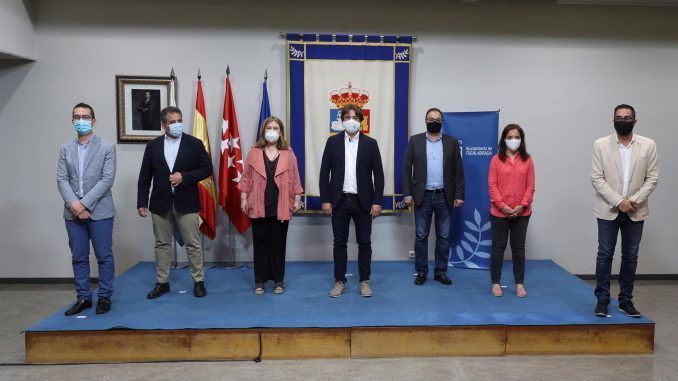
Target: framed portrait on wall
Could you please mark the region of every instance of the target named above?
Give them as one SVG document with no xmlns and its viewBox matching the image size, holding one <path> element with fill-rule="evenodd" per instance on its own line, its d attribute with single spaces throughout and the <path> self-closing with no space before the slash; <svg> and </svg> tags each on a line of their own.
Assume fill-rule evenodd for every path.
<svg viewBox="0 0 678 381">
<path fill-rule="evenodd" d="M 145 143 L 162 134 L 160 118 L 160 110 L 168 106 L 172 77 L 116 75 L 117 111 L 117 135 L 118 143 Z"/>
</svg>

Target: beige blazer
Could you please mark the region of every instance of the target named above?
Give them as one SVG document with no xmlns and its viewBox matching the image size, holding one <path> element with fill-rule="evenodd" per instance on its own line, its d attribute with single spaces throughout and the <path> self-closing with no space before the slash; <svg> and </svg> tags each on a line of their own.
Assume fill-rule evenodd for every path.
<svg viewBox="0 0 678 381">
<path fill-rule="evenodd" d="M 606 220 L 614 220 L 620 211 L 614 206 L 622 199 L 623 177 L 621 162 L 616 133 L 596 140 L 593 149 L 591 180 L 596 193 L 596 201 L 594 211 L 595 217 Z M 632 221 L 643 221 L 649 216 L 648 198 L 655 188 L 658 180 L 658 167 L 656 143 L 651 139 L 634 134 L 634 139 L 630 167 L 630 177 L 627 198 L 637 203 L 639 208 L 634 212 L 628 214 Z"/>
</svg>

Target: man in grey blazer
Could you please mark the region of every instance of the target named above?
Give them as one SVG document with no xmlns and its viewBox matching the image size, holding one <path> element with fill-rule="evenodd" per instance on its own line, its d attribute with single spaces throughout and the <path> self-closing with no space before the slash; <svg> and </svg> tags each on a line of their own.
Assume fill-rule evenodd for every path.
<svg viewBox="0 0 678 381">
<path fill-rule="evenodd" d="M 441 133 L 443 117 L 442 112 L 436 108 L 430 108 L 425 115 L 427 132 L 411 136 L 403 161 L 402 175 L 404 202 L 409 206 L 414 204 L 416 233 L 415 244 L 415 269 L 417 273 L 415 285 L 424 285 L 428 271 L 428 239 L 433 215 L 435 214 L 436 239 L 434 279 L 446 285 L 453 284 L 446 274 L 450 247 L 449 243 L 450 223 L 450 209 L 460 207 L 464 201 L 464 175 L 458 139 Z"/>
<path fill-rule="evenodd" d="M 607 316 L 610 299 L 610 282 L 613 257 L 619 232 L 621 232 L 621 263 L 619 279 L 620 291 L 618 297 L 620 310 L 628 316 L 639 318 L 641 314 L 632 303 L 632 296 L 639 249 L 645 219 L 649 216 L 648 198 L 656 187 L 658 179 L 657 148 L 654 140 L 632 133 L 637 121 L 634 108 L 630 105 L 622 104 L 615 108 L 613 121 L 616 133 L 596 140 L 593 149 L 591 180 L 596 193 L 596 202 L 594 212 L 597 218 L 598 232 L 598 248 L 596 266 L 596 277 L 597 283 L 594 293 L 597 299 L 595 314 L 602 317 Z"/>
<path fill-rule="evenodd" d="M 111 192 L 116 170 L 116 153 L 114 145 L 93 134 L 93 128 L 96 124 L 95 114 L 91 106 L 79 102 L 72 111 L 72 123 L 78 137 L 66 143 L 60 149 L 57 173 L 57 182 L 59 191 L 65 203 L 63 213 L 71 251 L 77 302 L 65 312 L 66 316 L 75 315 L 92 306 L 92 293 L 90 286 L 89 250 L 91 241 L 98 262 L 99 278 L 98 300 L 96 313 L 101 314 L 110 311 L 115 272 L 112 248 L 112 238 L 113 220 L 116 213 Z"/>
</svg>

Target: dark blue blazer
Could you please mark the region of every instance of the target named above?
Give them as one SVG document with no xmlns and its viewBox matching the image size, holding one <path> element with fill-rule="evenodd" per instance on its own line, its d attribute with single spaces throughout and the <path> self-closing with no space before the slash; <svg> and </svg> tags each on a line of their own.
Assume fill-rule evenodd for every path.
<svg viewBox="0 0 678 381">
<path fill-rule="evenodd" d="M 384 186 L 384 175 L 382 163 L 377 141 L 369 136 L 361 134 L 359 138 L 356 166 L 356 176 L 359 202 L 361 207 L 366 210 L 370 209 L 372 205 L 382 205 Z M 346 133 L 342 132 L 328 138 L 322 157 L 319 183 L 320 195 L 322 203 L 332 203 L 333 207 L 337 206 L 343 192 L 345 152 L 344 142 Z"/>
<path fill-rule="evenodd" d="M 168 167 L 164 154 L 164 144 L 165 134 L 149 142 L 146 146 L 138 180 L 138 195 L 137 208 L 146 208 L 149 204 L 149 188 L 153 185 L 150 197 L 150 212 L 157 214 L 165 214 L 169 212 L 173 204 L 178 213 L 198 213 L 201 208 L 198 189 L 198 183 L 213 174 L 213 168 L 211 160 L 201 140 L 185 133 L 181 137 L 181 141 L 173 170 Z M 180 172 L 182 176 L 182 182 L 172 193 L 169 175 L 175 172 Z"/>
</svg>

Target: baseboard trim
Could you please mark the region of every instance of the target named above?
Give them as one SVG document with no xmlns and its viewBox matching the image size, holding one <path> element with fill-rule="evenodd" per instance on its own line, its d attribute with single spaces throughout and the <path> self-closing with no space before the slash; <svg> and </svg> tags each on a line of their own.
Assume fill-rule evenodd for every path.
<svg viewBox="0 0 678 381">
<path fill-rule="evenodd" d="M 0 278 L 0 284 L 73 284 L 74 280 L 73 278 L 56 278 L 46 277 L 44 278 Z M 678 280 L 678 274 L 636 274 L 635 280 L 645 280 L 668 281 Z M 596 280 L 595 274 L 576 274 L 577 277 L 583 280 Z M 90 282 L 94 283 L 98 283 L 98 278 L 90 278 Z M 618 275 L 613 275 L 611 280 L 618 280 Z"/>
<path fill-rule="evenodd" d="M 678 280 L 678 274 L 636 274 L 635 280 L 657 280 L 661 281 L 668 280 Z M 576 274 L 576 276 L 583 280 L 595 280 L 596 278 L 595 274 Z M 618 280 L 620 276 L 616 275 L 612 275 L 612 280 Z"/>
<path fill-rule="evenodd" d="M 0 278 L 0 284 L 74 284 L 74 278 L 54 278 L 48 277 L 50 278 Z M 90 278 L 90 283 L 98 283 L 98 278 Z"/>
</svg>

